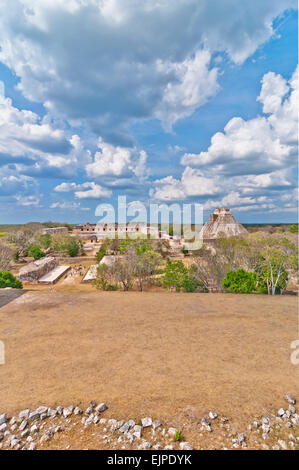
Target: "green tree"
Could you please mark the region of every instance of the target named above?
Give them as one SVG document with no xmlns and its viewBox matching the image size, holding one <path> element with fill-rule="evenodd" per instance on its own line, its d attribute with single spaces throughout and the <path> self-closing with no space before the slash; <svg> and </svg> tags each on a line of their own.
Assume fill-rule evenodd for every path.
<svg viewBox="0 0 299 470">
<path fill-rule="evenodd" d="M 187 268 L 181 260 L 176 261 L 172 261 L 168 260 L 164 272 L 163 282 L 162 283 L 165 288 L 174 288 L 178 293 L 181 289 L 185 292 L 194 292 L 196 291 L 205 292 L 206 288 L 202 282 L 202 281 L 196 278 L 193 267 Z"/>
<path fill-rule="evenodd" d="M 289 232 L 294 233 L 298 233 L 298 225 L 296 224 L 294 224 L 289 228 Z"/>
<path fill-rule="evenodd" d="M 48 249 L 51 245 L 52 239 L 50 234 L 45 233 L 45 234 L 40 235 L 39 239 L 38 240 L 41 247 L 41 248 L 46 249 Z"/>
<path fill-rule="evenodd" d="M 58 252 L 62 252 L 71 257 L 74 257 L 78 255 L 83 252 L 83 245 L 82 241 L 77 238 L 72 236 L 67 233 L 57 233 L 52 236 L 52 243 L 54 247 L 54 249 Z"/>
<path fill-rule="evenodd" d="M 245 293 L 249 294 L 254 292 L 257 288 L 257 277 L 256 273 L 252 272 L 248 272 L 243 269 L 236 271 L 232 271 L 228 272 L 222 282 L 222 286 L 226 292 L 237 293 Z"/>
<path fill-rule="evenodd" d="M 10 287 L 18 289 L 22 289 L 22 287 L 23 287 L 21 282 L 15 278 L 12 273 L 3 271 L 0 271 L 0 288 L 5 288 Z"/>
<path fill-rule="evenodd" d="M 31 245 L 28 250 L 28 256 L 32 257 L 36 260 L 38 260 L 45 256 L 45 253 L 41 250 L 40 246 L 36 245 Z"/>
<path fill-rule="evenodd" d="M 66 246 L 66 253 L 71 257 L 73 257 L 78 256 L 78 255 L 80 251 L 80 244 L 77 240 L 73 239 L 71 239 Z"/>
</svg>

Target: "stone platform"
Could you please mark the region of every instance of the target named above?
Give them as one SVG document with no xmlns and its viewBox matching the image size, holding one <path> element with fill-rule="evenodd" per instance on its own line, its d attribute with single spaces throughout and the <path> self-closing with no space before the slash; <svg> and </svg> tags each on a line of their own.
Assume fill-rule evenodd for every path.
<svg viewBox="0 0 299 470">
<path fill-rule="evenodd" d="M 52 270 L 48 273 L 41 277 L 38 281 L 38 283 L 47 284 L 55 284 L 70 268 L 70 266 L 57 266 Z"/>
</svg>

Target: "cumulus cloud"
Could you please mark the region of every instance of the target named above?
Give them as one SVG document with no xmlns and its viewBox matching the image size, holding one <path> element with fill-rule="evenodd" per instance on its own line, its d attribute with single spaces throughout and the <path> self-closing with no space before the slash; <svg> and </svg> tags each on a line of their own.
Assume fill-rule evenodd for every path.
<svg viewBox="0 0 299 470">
<path fill-rule="evenodd" d="M 271 72 L 263 75 L 261 92 L 258 99 L 263 105 L 263 111 L 269 116 L 260 116 L 247 121 L 239 117 L 232 118 L 224 128 L 224 132 L 218 132 L 212 137 L 210 146 L 207 151 L 199 154 L 185 154 L 180 162 L 185 165 L 216 168 L 218 173 L 233 175 L 252 174 L 261 174 L 296 165 L 298 129 L 298 116 L 297 112 L 298 94 L 297 69 L 289 82 L 282 77 Z"/>
<path fill-rule="evenodd" d="M 180 180 L 176 179 L 171 176 L 169 176 L 154 182 L 154 186 L 150 194 L 152 198 L 163 201 L 182 200 L 194 197 L 201 197 L 218 194 L 221 190 L 221 184 L 219 178 L 216 176 L 213 178 L 205 176 L 200 170 L 189 167 L 186 167 Z"/>
<path fill-rule="evenodd" d="M 241 64 L 274 34 L 273 20 L 288 8 L 297 6 L 295 0 L 250 1 L 246 3 L 235 0 L 200 0 L 101 0 L 2 0 L 0 26 L 0 60 L 10 68 L 20 79 L 19 88 L 28 99 L 44 103 L 50 113 L 61 115 L 73 123 L 83 123 L 107 141 L 124 146 L 132 145 L 132 139 L 128 130 L 129 124 L 138 120 L 157 118 L 161 120 L 165 128 L 169 130 L 176 121 L 191 114 L 217 91 L 217 69 L 210 64 L 210 56 L 215 52 L 226 53 L 232 62 Z"/>
<path fill-rule="evenodd" d="M 168 82 L 164 90 L 162 100 L 154 114 L 163 124 L 166 130 L 171 131 L 174 123 L 180 119 L 191 115 L 196 109 L 205 104 L 208 99 L 216 93 L 218 89 L 217 76 L 218 72 L 217 68 L 209 69 L 209 65 L 211 60 L 211 54 L 206 50 L 202 50 L 197 52 L 194 58 L 189 58 L 180 63 L 158 62 L 159 69 L 165 74 L 174 73 L 178 80 L 173 82 Z"/>
<path fill-rule="evenodd" d="M 99 185 L 94 182 L 87 182 L 79 184 L 72 182 L 64 182 L 54 188 L 54 191 L 63 193 L 74 192 L 76 198 L 81 199 L 96 199 L 104 197 L 109 197 L 112 195 L 112 191 Z"/>
<path fill-rule="evenodd" d="M 279 206 L 281 210 L 296 211 L 289 196 L 296 186 L 295 169 L 297 165 L 297 149 L 298 123 L 297 110 L 298 94 L 297 69 L 289 81 L 278 74 L 271 72 L 264 75 L 258 101 L 262 102 L 264 115 L 247 121 L 236 117 L 230 120 L 225 127 L 223 132 L 218 132 L 212 137 L 210 146 L 207 151 L 196 154 L 185 153 L 181 160 L 182 164 L 186 166 L 180 178 L 175 179 L 171 176 L 155 181 L 150 196 L 163 201 L 180 200 L 191 200 L 196 197 L 203 202 L 204 209 L 211 210 L 220 206 L 227 206 L 237 211 L 275 211 Z"/>
<path fill-rule="evenodd" d="M 98 143 L 99 151 L 96 152 L 94 156 L 93 162 L 86 165 L 86 173 L 88 177 L 95 179 L 105 177 L 122 177 L 135 176 L 140 179 L 146 178 L 147 171 L 146 167 L 147 155 L 145 151 L 139 151 L 135 148 L 132 149 L 113 145 L 105 142 L 100 138 Z"/>
<path fill-rule="evenodd" d="M 75 175 L 77 168 L 83 167 L 90 160 L 90 152 L 84 149 L 83 143 L 78 135 L 66 136 L 64 130 L 55 127 L 48 122 L 48 118 L 41 119 L 39 115 L 29 110 L 20 110 L 13 106 L 11 99 L 5 97 L 4 94 L 0 94 L 0 162 L 4 165 L 15 163 L 20 171 L 27 174 L 38 175 L 48 170 L 48 176 L 51 176 L 51 168 L 54 174 L 56 169 L 58 174 Z"/>
<path fill-rule="evenodd" d="M 33 206 L 38 207 L 40 202 L 40 198 L 34 195 L 26 196 L 16 195 L 14 197 L 17 202 L 18 205 L 23 206 Z"/>
</svg>

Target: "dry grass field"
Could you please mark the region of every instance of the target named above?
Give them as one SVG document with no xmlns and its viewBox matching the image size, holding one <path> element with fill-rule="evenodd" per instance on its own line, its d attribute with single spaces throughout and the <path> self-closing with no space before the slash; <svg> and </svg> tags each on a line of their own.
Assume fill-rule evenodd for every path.
<svg viewBox="0 0 299 470">
<path fill-rule="evenodd" d="M 51 292 L 46 288 L 28 291 L 0 309 L 0 339 L 5 343 L 6 363 L 0 367 L 1 382 L 0 393 L 1 410 L 12 413 L 28 407 L 32 409 L 41 404 L 52 406 L 73 404 L 88 405 L 89 399 L 108 403 L 111 417 L 138 419 L 143 416 L 157 417 L 178 426 L 191 414 L 200 417 L 212 409 L 230 417 L 232 423 L 241 426 L 256 416 L 278 408 L 285 393 L 291 393 L 298 396 L 298 368 L 290 363 L 290 342 L 297 338 L 298 325 L 297 298 L 285 296 L 274 297 L 247 295 L 152 293 L 126 292 L 97 292 L 90 286 L 82 286 L 81 291 L 68 291 L 58 287 Z"/>
</svg>

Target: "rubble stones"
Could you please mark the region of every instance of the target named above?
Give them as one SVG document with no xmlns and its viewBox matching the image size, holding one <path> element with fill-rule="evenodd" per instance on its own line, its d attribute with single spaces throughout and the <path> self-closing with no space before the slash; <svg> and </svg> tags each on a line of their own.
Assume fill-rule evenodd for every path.
<svg viewBox="0 0 299 470">
<path fill-rule="evenodd" d="M 218 416 L 217 413 L 215 413 L 212 411 L 209 412 L 209 417 L 211 420 L 215 420 Z"/>
<path fill-rule="evenodd" d="M 285 398 L 285 399 L 289 404 L 294 405 L 296 404 L 296 400 L 292 395 L 288 394 L 286 394 L 284 398 Z"/>
<path fill-rule="evenodd" d="M 141 423 L 142 421 L 142 426 L 145 428 L 151 426 L 152 424 L 152 418 L 148 417 L 144 418 L 142 418 Z"/>
<path fill-rule="evenodd" d="M 4 413 L 0 415 L 0 425 L 7 422 L 7 415 Z"/>
<path fill-rule="evenodd" d="M 80 415 L 83 414 L 83 413 L 82 409 L 77 406 L 76 406 L 74 410 L 74 414 L 76 415 Z"/>
<path fill-rule="evenodd" d="M 108 409 L 108 408 L 105 403 L 103 403 L 99 404 L 97 407 L 96 405 L 95 411 L 99 413 L 103 412 Z"/>
<path fill-rule="evenodd" d="M 22 410 L 19 414 L 18 417 L 20 421 L 24 421 L 22 420 L 27 419 L 29 418 L 30 410 L 28 409 L 24 409 L 26 410 Z M 15 423 L 10 423 L 13 424 Z"/>
<path fill-rule="evenodd" d="M 6 415 L 6 421 L 0 425 L 0 449 L 27 450 L 45 446 L 51 448 L 51 439 L 57 439 L 56 434 L 70 431 L 77 425 L 80 429 L 80 433 L 88 432 L 86 428 L 90 429 L 91 434 L 113 448 L 126 449 L 137 449 L 193 450 L 193 444 L 188 434 L 192 422 L 181 424 L 186 441 L 180 442 L 174 442 L 178 427 L 162 427 L 161 422 L 148 417 L 141 420 L 141 425 L 132 419 L 126 421 L 100 417 L 95 402 L 90 402 L 91 413 L 80 417 L 82 410 L 78 406 L 54 409 L 43 406 L 37 407 L 35 411 L 24 410 L 8 421 Z M 197 430 L 198 435 L 194 434 L 194 442 L 198 442 L 202 439 L 201 448 L 223 449 L 258 448 L 265 450 L 275 449 L 292 450 L 298 448 L 299 438 L 299 417 L 294 406 L 290 403 L 287 410 L 280 408 L 278 417 L 272 414 L 258 418 L 243 429 L 249 429 L 250 433 L 246 436 L 240 428 L 233 429 L 226 418 L 222 417 L 216 420 L 217 415 L 216 411 L 211 411 L 199 422 L 195 421 L 192 426 L 193 432 Z M 212 432 L 210 420 L 213 424 L 213 433 L 210 438 L 206 432 Z M 64 435 L 61 442 L 65 442 Z M 101 409 L 106 408 L 99 404 Z"/>
<path fill-rule="evenodd" d="M 69 406 L 71 407 L 63 408 L 63 416 L 66 418 L 72 415 L 73 410 L 73 406 Z"/>
<path fill-rule="evenodd" d="M 180 449 L 183 450 L 193 450 L 193 447 L 187 442 L 181 442 L 180 445 Z"/>
</svg>

